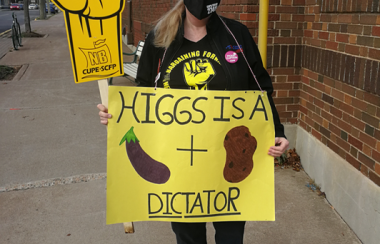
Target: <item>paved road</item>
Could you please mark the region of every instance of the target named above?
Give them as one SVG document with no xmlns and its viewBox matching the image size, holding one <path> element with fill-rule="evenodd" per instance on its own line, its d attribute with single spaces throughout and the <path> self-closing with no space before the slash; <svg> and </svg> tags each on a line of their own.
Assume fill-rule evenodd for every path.
<svg viewBox="0 0 380 244">
<path fill-rule="evenodd" d="M 14 12 L 17 14 L 17 18 L 21 26 L 22 25 L 24 24 L 24 12 L 23 10 L 19 11 L 11 11 L 8 9 L 1 9 L 0 12 L 0 33 L 2 33 L 5 31 L 10 29 L 12 24 L 12 12 Z M 37 17 L 39 17 L 39 10 L 29 10 L 30 17 L 31 21 L 35 19 Z M 33 25 L 32 28 L 33 30 Z"/>
</svg>

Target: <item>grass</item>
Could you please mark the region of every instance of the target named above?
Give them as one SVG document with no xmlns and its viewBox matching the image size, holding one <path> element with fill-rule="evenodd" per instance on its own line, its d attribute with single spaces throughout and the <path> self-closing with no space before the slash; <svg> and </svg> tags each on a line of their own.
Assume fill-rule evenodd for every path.
<svg viewBox="0 0 380 244">
<path fill-rule="evenodd" d="M 3 80 L 4 79 L 9 75 L 13 73 L 15 69 L 11 67 L 2 65 L 0 65 L 0 80 Z"/>
<path fill-rule="evenodd" d="M 41 37 L 43 37 L 45 36 L 38 33 L 31 31 L 33 32 L 28 33 L 24 32 L 22 33 L 22 37 L 25 38 Z"/>
<path fill-rule="evenodd" d="M 288 154 L 284 153 L 279 157 L 276 157 L 277 160 L 279 165 L 282 166 L 287 162 L 287 155 Z"/>
</svg>

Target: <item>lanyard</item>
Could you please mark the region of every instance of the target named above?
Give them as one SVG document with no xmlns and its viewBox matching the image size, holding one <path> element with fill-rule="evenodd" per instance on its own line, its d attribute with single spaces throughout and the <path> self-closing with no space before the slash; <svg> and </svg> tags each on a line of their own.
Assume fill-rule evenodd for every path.
<svg viewBox="0 0 380 244">
<path fill-rule="evenodd" d="M 252 69 L 249 64 L 243 51 L 237 40 L 230 29 L 227 26 L 220 16 L 218 14 L 218 18 L 219 17 L 221 21 L 232 36 L 234 39 L 240 50 L 240 51 L 242 54 L 252 74 L 259 88 L 262 93 L 263 96 L 264 94 L 264 92 L 261 87 Z"/>
<path fill-rule="evenodd" d="M 157 85 L 158 81 L 160 78 L 161 73 L 160 70 L 164 60 L 166 53 L 167 49 L 165 49 L 165 52 L 164 52 L 162 60 L 160 58 L 159 61 L 157 72 L 157 75 L 155 79 L 155 90 L 157 89 Z"/>
</svg>

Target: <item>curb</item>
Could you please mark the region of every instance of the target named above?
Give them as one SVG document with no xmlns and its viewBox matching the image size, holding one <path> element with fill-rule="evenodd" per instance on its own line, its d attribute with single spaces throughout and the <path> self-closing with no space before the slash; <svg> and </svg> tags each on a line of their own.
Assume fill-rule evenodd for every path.
<svg viewBox="0 0 380 244">
<path fill-rule="evenodd" d="M 12 81 L 16 81 L 20 80 L 25 73 L 29 66 L 29 64 L 24 64 L 26 65 L 22 65 L 22 66 L 16 75 L 12 80 Z"/>
<path fill-rule="evenodd" d="M 0 37 L 6 34 L 12 30 L 10 29 L 5 31 L 1 33 L 0 32 Z"/>
<path fill-rule="evenodd" d="M 15 191 L 32 189 L 39 188 L 43 188 L 60 185 L 67 185 L 79 183 L 84 183 L 99 180 L 103 180 L 107 178 L 107 174 L 105 173 L 97 173 L 93 174 L 85 174 L 67 177 L 62 177 L 49 179 L 30 182 L 18 184 L 18 183 L 14 184 L 10 184 L 3 186 L 0 187 L 0 193 Z"/>
</svg>

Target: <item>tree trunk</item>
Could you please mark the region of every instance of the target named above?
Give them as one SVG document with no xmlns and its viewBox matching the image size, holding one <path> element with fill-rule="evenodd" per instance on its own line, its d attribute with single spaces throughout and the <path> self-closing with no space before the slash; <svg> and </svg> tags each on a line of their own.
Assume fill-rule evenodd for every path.
<svg viewBox="0 0 380 244">
<path fill-rule="evenodd" d="M 40 0 L 39 3 L 40 15 L 40 19 L 46 19 L 45 5 L 46 1 L 44 0 Z"/>
<path fill-rule="evenodd" d="M 30 14 L 29 16 L 29 0 L 23 0 L 24 9 L 24 13 L 25 29 L 25 33 L 31 33 Z"/>
<path fill-rule="evenodd" d="M 46 0 L 47 6 L 48 14 L 51 15 L 50 0 Z"/>
</svg>

